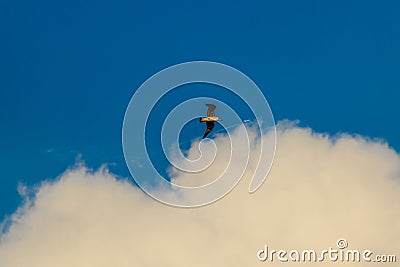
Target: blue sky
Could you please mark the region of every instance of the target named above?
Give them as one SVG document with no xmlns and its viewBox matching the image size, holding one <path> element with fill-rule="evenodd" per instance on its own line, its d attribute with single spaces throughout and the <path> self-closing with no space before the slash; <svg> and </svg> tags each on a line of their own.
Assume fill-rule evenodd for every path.
<svg viewBox="0 0 400 267">
<path fill-rule="evenodd" d="M 299 119 L 302 125 L 311 127 L 315 130 L 329 133 L 348 132 L 385 140 L 400 152 L 398 116 L 398 102 L 400 98 L 400 3 L 396 1 L 324 1 L 265 1 L 233 3 L 229 1 L 175 2 L 170 1 L 141 3 L 132 2 L 72 1 L 61 3 L 57 1 L 1 1 L 0 6 L 0 33 L 2 37 L 0 44 L 0 192 L 2 199 L 0 206 L 0 217 L 12 213 L 21 201 L 16 189 L 19 182 L 30 185 L 55 177 L 75 162 L 79 154 L 89 167 L 95 168 L 104 163 L 116 163 L 109 169 L 120 176 L 129 176 L 122 154 L 121 133 L 124 112 L 136 88 L 150 76 L 166 67 L 186 61 L 199 60 L 217 61 L 237 68 L 253 79 L 266 95 L 276 120 L 287 119 Z"/>
</svg>

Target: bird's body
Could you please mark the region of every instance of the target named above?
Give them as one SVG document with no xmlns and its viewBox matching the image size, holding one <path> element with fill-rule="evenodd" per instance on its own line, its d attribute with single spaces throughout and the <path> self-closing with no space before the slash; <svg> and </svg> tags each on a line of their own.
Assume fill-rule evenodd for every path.
<svg viewBox="0 0 400 267">
<path fill-rule="evenodd" d="M 221 120 L 220 118 L 216 116 L 211 116 L 213 117 L 204 117 L 200 118 L 200 122 L 213 122 Z"/>
<path fill-rule="evenodd" d="M 214 111 L 216 108 L 216 106 L 212 104 L 206 104 L 207 108 L 208 106 L 207 117 L 203 117 L 199 119 L 200 123 L 202 122 L 206 122 L 207 127 L 206 131 L 203 136 L 203 139 L 211 132 L 214 127 L 214 122 L 222 120 L 222 119 L 214 115 Z"/>
</svg>

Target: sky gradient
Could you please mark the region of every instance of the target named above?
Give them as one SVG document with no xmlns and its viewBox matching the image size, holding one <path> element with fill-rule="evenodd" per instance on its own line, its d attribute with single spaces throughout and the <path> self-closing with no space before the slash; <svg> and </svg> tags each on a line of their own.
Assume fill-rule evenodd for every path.
<svg viewBox="0 0 400 267">
<path fill-rule="evenodd" d="M 81 157 L 89 167 L 96 168 L 105 163 L 113 163 L 109 170 L 120 176 L 129 176 L 122 154 L 121 133 L 124 112 L 134 91 L 150 76 L 166 67 L 186 61 L 201 60 L 217 61 L 237 68 L 254 80 L 267 97 L 276 120 L 300 120 L 300 124 L 321 132 L 335 133 L 342 132 L 355 133 L 372 138 L 381 138 L 398 151 L 400 147 L 398 118 L 400 93 L 400 2 L 388 1 L 379 4 L 375 1 L 292 1 L 240 3 L 205 1 L 193 4 L 186 2 L 137 3 L 133 2 L 79 1 L 58 2 L 50 1 L 1 1 L 0 6 L 0 33 L 2 37 L 0 44 L 0 192 L 2 199 L 0 206 L 0 218 L 13 212 L 21 201 L 17 191 L 18 183 L 33 185 L 45 179 L 53 179 Z"/>
</svg>

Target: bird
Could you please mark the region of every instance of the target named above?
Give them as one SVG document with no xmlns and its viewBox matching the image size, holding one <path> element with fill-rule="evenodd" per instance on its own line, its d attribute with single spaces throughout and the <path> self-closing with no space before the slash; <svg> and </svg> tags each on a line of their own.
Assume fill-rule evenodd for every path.
<svg viewBox="0 0 400 267">
<path fill-rule="evenodd" d="M 200 123 L 205 122 L 207 127 L 202 139 L 206 138 L 209 133 L 211 132 L 214 127 L 214 122 L 217 121 L 221 121 L 222 119 L 214 115 L 214 110 L 215 112 L 216 106 L 213 104 L 205 104 L 208 108 L 207 113 L 207 117 L 201 117 L 200 119 Z"/>
</svg>

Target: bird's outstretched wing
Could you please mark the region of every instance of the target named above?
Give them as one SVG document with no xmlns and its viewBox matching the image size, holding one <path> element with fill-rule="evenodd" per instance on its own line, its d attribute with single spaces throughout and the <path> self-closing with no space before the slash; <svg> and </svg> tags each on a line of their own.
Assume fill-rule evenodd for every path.
<svg viewBox="0 0 400 267">
<path fill-rule="evenodd" d="M 207 129 L 206 130 L 202 138 L 203 139 L 211 132 L 214 127 L 214 122 L 206 122 Z"/>
<path fill-rule="evenodd" d="M 212 104 L 206 104 L 206 105 L 208 108 L 207 113 L 207 117 L 212 117 L 214 116 L 214 112 L 216 108 L 216 106 Z"/>
</svg>

